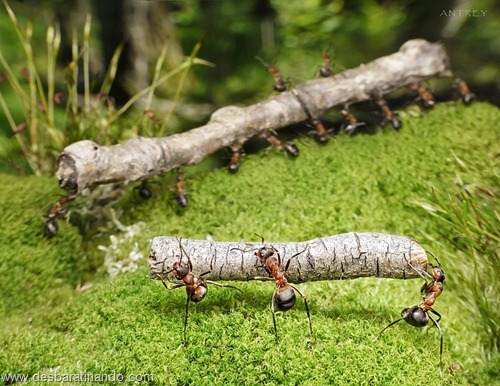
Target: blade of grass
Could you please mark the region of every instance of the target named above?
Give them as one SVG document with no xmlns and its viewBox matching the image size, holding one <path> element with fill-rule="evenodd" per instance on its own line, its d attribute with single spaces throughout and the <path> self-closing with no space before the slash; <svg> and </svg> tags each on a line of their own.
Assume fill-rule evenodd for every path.
<svg viewBox="0 0 500 386">
<path fill-rule="evenodd" d="M 154 83 L 145 88 L 133 96 L 120 108 L 110 120 L 110 122 L 115 120 L 121 115 L 127 111 L 138 99 L 147 94 L 150 90 L 158 87 L 172 77 L 191 65 L 188 61 L 184 62 L 174 69 L 161 77 Z M 196 60 L 192 61 L 196 64 L 206 64 L 207 62 L 203 60 Z"/>
<path fill-rule="evenodd" d="M 125 44 L 121 43 L 114 52 L 109 65 L 107 72 L 100 89 L 100 94 L 109 94 L 112 84 L 115 79 L 118 66 L 118 63 L 122 53 L 124 45 Z"/>
<path fill-rule="evenodd" d="M 90 42 L 91 20 L 91 16 L 88 12 L 86 19 L 84 27 L 83 42 L 83 62 L 84 70 L 83 68 L 84 84 L 84 111 L 89 113 L 90 109 L 90 72 Z"/>
<path fill-rule="evenodd" d="M 17 128 L 16 124 L 1 92 L 0 93 L 0 104 L 10 126 L 15 137 L 28 164 L 32 171 L 35 172 L 35 165 L 32 164 L 31 159 L 28 148 L 21 134 Z"/>
<path fill-rule="evenodd" d="M 157 135 L 161 137 L 164 135 L 167 125 L 170 120 L 173 113 L 180 99 L 180 96 L 184 86 L 185 81 L 190 70 L 193 65 L 196 58 L 201 48 L 201 39 L 194 47 L 187 61 L 188 65 L 182 74 L 178 84 L 176 92 L 172 106 L 167 114 L 164 118 L 160 129 Z"/>
</svg>

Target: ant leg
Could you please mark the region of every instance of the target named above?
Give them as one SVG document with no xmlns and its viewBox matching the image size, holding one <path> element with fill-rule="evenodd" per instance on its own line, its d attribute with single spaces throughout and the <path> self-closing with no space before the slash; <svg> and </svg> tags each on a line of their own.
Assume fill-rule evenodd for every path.
<svg viewBox="0 0 500 386">
<path fill-rule="evenodd" d="M 185 285 L 184 283 L 180 284 L 175 284 L 174 286 L 170 287 L 168 287 L 166 283 L 165 284 L 164 280 L 161 280 L 162 283 L 164 287 L 168 290 L 173 290 L 177 288 L 184 287 Z"/>
<path fill-rule="evenodd" d="M 431 308 L 429 311 L 433 313 L 438 316 L 438 319 L 435 321 L 438 322 L 441 320 L 441 316 L 438 312 Z"/>
<path fill-rule="evenodd" d="M 433 276 L 428 272 L 415 267 L 411 264 L 412 263 L 405 258 L 407 257 L 404 257 L 404 259 L 411 268 L 425 281 L 425 283 L 422 288 L 422 289 L 429 283 L 424 275 L 424 274 L 427 275 L 428 278 L 433 279 Z"/>
<path fill-rule="evenodd" d="M 437 328 L 439 330 L 440 336 L 440 354 L 439 367 L 440 375 L 442 378 L 442 364 L 443 344 L 443 334 L 441 329 L 439 325 L 437 320 L 435 320 L 432 316 L 428 314 L 429 317 L 433 323 Z M 440 315 L 439 314 L 432 310 L 435 313 L 440 317 Z"/>
<path fill-rule="evenodd" d="M 279 352 L 279 343 L 277 326 L 274 306 L 277 292 L 276 290 L 273 294 L 270 305 L 272 313 L 274 329 L 275 333 L 275 339 L 278 350 Z"/>
<path fill-rule="evenodd" d="M 312 327 L 311 317 L 310 316 L 310 312 L 306 298 L 306 296 L 294 285 L 290 283 L 288 283 L 290 286 L 291 287 L 303 298 L 305 306 L 307 316 L 309 324 L 311 338 L 315 339 L 314 338 Z"/>
<path fill-rule="evenodd" d="M 306 251 L 306 249 L 303 250 L 295 254 L 291 257 L 290 258 L 287 263 L 285 267 L 284 272 L 287 272 L 290 264 L 292 260 L 293 259 Z"/>
<path fill-rule="evenodd" d="M 205 284 L 206 283 L 214 285 L 221 287 L 230 288 L 237 290 L 241 292 L 243 292 L 242 290 L 237 287 L 231 285 L 227 285 L 223 284 L 213 281 L 209 280 L 205 280 Z"/>
<path fill-rule="evenodd" d="M 252 280 L 267 281 L 275 281 L 275 279 L 271 277 L 255 276 L 257 277 L 249 278 L 248 279 L 248 280 Z"/>
<path fill-rule="evenodd" d="M 402 317 L 398 319 L 397 320 L 392 322 L 383 329 L 379 334 L 379 336 L 387 329 L 400 321 L 404 319 L 404 317 Z"/>
<path fill-rule="evenodd" d="M 179 238 L 179 245 L 181 252 L 181 256 L 180 263 L 182 260 L 182 254 L 183 252 L 186 256 L 188 261 L 188 267 L 190 272 L 192 272 L 193 269 L 190 257 L 189 256 L 185 250 L 181 242 L 182 238 Z"/>
<path fill-rule="evenodd" d="M 188 317 L 189 301 L 189 294 L 187 297 L 185 312 L 184 326 L 183 335 L 183 341 L 185 345 L 186 343 L 186 333 Z"/>
</svg>

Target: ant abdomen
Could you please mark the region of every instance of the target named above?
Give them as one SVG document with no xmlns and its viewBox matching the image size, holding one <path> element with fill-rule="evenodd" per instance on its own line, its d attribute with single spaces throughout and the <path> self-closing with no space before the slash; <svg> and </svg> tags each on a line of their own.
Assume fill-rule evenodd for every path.
<svg viewBox="0 0 500 386">
<path fill-rule="evenodd" d="M 191 301 L 196 303 L 199 302 L 204 299 L 208 291 L 207 287 L 204 285 L 200 285 L 194 288 L 186 287 L 186 291 Z"/>
<path fill-rule="evenodd" d="M 45 226 L 45 232 L 46 236 L 50 238 L 53 237 L 58 234 L 58 228 L 59 230 L 57 223 L 54 218 L 50 218 L 46 221 Z"/>
<path fill-rule="evenodd" d="M 418 306 L 412 306 L 414 307 L 404 309 L 401 315 L 404 320 L 409 324 L 415 327 L 424 327 L 429 323 L 429 317 L 426 311 Z"/>
<path fill-rule="evenodd" d="M 279 310 L 284 311 L 290 310 L 294 306 L 296 299 L 295 291 L 290 287 L 286 287 L 277 290 L 277 293 L 275 297 L 275 301 L 276 305 Z"/>
</svg>

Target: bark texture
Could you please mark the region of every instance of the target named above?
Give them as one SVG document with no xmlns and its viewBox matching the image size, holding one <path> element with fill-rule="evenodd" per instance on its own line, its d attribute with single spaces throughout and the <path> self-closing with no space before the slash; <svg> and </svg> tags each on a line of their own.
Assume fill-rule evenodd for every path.
<svg viewBox="0 0 500 386">
<path fill-rule="evenodd" d="M 371 276 L 375 277 L 407 279 L 420 277 L 413 267 L 423 270 L 427 270 L 427 254 L 417 241 L 409 237 L 372 233 L 357 233 L 351 232 L 302 242 L 274 243 L 216 242 L 212 241 L 183 239 L 181 241 L 184 249 L 191 259 L 194 274 L 199 274 L 210 271 L 204 278 L 211 280 L 235 280 L 244 281 L 254 277 L 265 275 L 264 269 L 256 267 L 258 260 L 254 253 L 265 245 L 275 247 L 281 257 L 283 269 L 290 258 L 300 252 L 291 262 L 286 276 L 289 281 L 296 283 L 308 281 L 351 279 Z M 178 239 L 174 237 L 155 237 L 152 241 L 149 259 L 150 277 L 154 279 L 165 279 L 175 262 L 180 260 L 181 252 Z M 187 258 L 183 253 L 182 262 L 187 263 Z"/>
<path fill-rule="evenodd" d="M 215 111 L 206 125 L 183 133 L 161 138 L 134 138 L 123 144 L 111 146 L 101 146 L 90 140 L 77 142 L 65 148 L 58 160 L 58 169 L 56 174 L 61 188 L 72 191 L 80 191 L 91 186 L 121 181 L 130 182 L 152 177 L 183 165 L 192 165 L 218 150 L 236 143 L 241 144 L 264 129 L 278 129 L 312 118 L 318 118 L 328 110 L 336 106 L 369 100 L 376 96 L 381 96 L 412 83 L 419 82 L 436 77 L 451 76 L 449 60 L 447 54 L 442 45 L 418 39 L 406 42 L 397 52 L 327 78 L 311 80 L 299 85 L 293 89 L 271 97 L 264 101 L 247 107 L 228 106 Z"/>
</svg>

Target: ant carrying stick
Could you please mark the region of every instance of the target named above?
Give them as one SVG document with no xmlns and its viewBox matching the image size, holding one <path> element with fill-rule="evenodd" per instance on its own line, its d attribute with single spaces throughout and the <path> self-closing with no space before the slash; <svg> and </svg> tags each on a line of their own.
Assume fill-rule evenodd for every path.
<svg viewBox="0 0 500 386">
<path fill-rule="evenodd" d="M 395 130 L 399 130 L 402 126 L 402 123 L 400 118 L 398 114 L 392 111 L 389 107 L 386 101 L 380 96 L 378 96 L 374 98 L 374 102 L 381 110 L 384 115 L 386 120 L 391 123 L 391 124 Z"/>
<path fill-rule="evenodd" d="M 254 57 L 265 66 L 270 74 L 273 76 L 275 84 L 274 83 L 273 90 L 279 92 L 283 92 L 287 90 L 287 86 L 285 82 L 283 80 L 279 72 L 278 68 L 274 66 L 270 66 L 259 57 L 258 56 Z"/>
<path fill-rule="evenodd" d="M 283 270 L 281 257 L 278 251 L 272 245 L 271 247 L 263 246 L 256 251 L 254 255 L 258 258 L 260 265 L 256 266 L 264 269 L 269 275 L 268 277 L 264 276 L 257 276 L 249 279 L 249 280 L 272 281 L 276 281 L 276 290 L 273 294 L 270 306 L 272 312 L 276 343 L 279 347 L 278 333 L 275 314 L 275 307 L 282 311 L 289 311 L 295 304 L 296 298 L 295 291 L 301 296 L 304 301 L 306 311 L 309 324 L 311 338 L 313 335 L 310 313 L 306 297 L 294 284 L 289 283 L 285 276 L 292 259 L 304 252 L 304 250 L 292 256 L 288 261 Z M 261 242 L 264 243 L 263 237 Z"/>
<path fill-rule="evenodd" d="M 279 140 L 277 136 L 272 134 L 269 130 L 264 130 L 257 134 L 257 137 L 260 139 L 266 140 L 272 147 L 280 149 L 284 149 L 289 156 L 296 158 L 299 154 L 299 150 L 297 146 L 291 141 L 287 141 L 284 143 L 280 140 Z"/>
<path fill-rule="evenodd" d="M 445 275 L 437 258 L 433 255 L 434 258 L 438 264 L 438 267 L 431 264 L 432 270 L 432 274 L 426 271 L 421 270 L 414 267 L 409 263 L 408 263 L 422 278 L 425 282 L 421 288 L 422 302 L 418 305 L 403 310 L 400 318 L 386 326 L 380 333 L 381 334 L 388 328 L 402 320 L 415 327 L 423 327 L 427 326 L 430 319 L 440 333 L 440 352 L 439 369 L 442 376 L 441 363 L 442 363 L 443 343 L 443 334 L 438 322 L 440 321 L 441 315 L 432 308 L 437 298 L 443 292 L 443 283 L 445 280 Z M 436 319 L 429 313 L 434 313 L 438 318 Z M 430 277 L 430 281 L 426 280 Z"/>
<path fill-rule="evenodd" d="M 229 147 L 229 148 L 232 153 L 232 154 L 229 165 L 228 164 L 228 169 L 230 173 L 235 173 L 239 170 L 240 164 L 240 158 L 245 155 L 245 154 L 244 150 L 242 146 L 238 144 L 234 144 Z"/>
<path fill-rule="evenodd" d="M 50 238 L 56 236 L 59 229 L 57 224 L 56 219 L 64 211 L 63 207 L 66 203 L 71 201 L 75 199 L 78 193 L 73 193 L 66 196 L 61 197 L 61 199 L 53 205 L 49 212 L 45 217 L 47 217 L 45 224 L 45 230 L 46 236 Z"/>
<path fill-rule="evenodd" d="M 198 275 L 193 274 L 193 269 L 190 257 L 189 256 L 182 245 L 181 238 L 179 238 L 180 257 L 178 261 L 174 262 L 172 269 L 166 272 L 166 274 L 173 273 L 176 279 L 183 282 L 174 285 L 170 287 L 161 279 L 162 283 L 167 290 L 173 290 L 177 288 L 184 287 L 186 288 L 187 299 L 186 303 L 183 335 L 185 344 L 186 340 L 186 332 L 188 317 L 189 302 L 191 301 L 197 303 L 204 299 L 208 291 L 207 284 L 212 284 L 221 287 L 226 287 L 235 289 L 241 292 L 241 290 L 235 287 L 218 283 L 214 281 L 205 280 L 201 277 L 208 274 L 212 271 L 208 271 Z M 187 263 L 183 263 L 183 253 L 187 259 Z"/>
<path fill-rule="evenodd" d="M 460 93 L 461 97 L 462 100 L 465 105 L 470 105 L 475 98 L 476 97 L 474 93 L 472 93 L 465 81 L 462 79 L 458 77 L 454 79 L 454 86 L 458 91 Z"/>
<path fill-rule="evenodd" d="M 188 204 L 188 198 L 184 188 L 185 173 L 181 171 L 179 171 L 176 177 L 176 189 L 177 193 L 175 198 L 178 205 L 181 207 L 185 208 Z"/>
<path fill-rule="evenodd" d="M 310 125 L 314 126 L 314 130 L 311 130 L 308 134 L 314 138 L 317 142 L 322 143 L 327 143 L 330 139 L 330 135 L 333 131 L 333 129 L 326 129 L 324 125 L 320 120 L 316 118 L 313 118 L 309 120 Z"/>
<path fill-rule="evenodd" d="M 418 93 L 418 97 L 417 100 L 421 102 L 421 106 L 425 109 L 429 109 L 433 108 L 435 104 L 435 100 L 434 97 L 428 88 L 424 87 L 417 83 L 412 83 L 408 85 L 408 88 L 413 91 Z"/>
<path fill-rule="evenodd" d="M 344 119 L 346 124 L 342 124 L 342 128 L 348 135 L 352 135 L 357 128 L 361 126 L 364 126 L 366 124 L 363 122 L 358 122 L 354 115 L 349 111 L 347 105 L 345 108 L 341 110 L 341 113 Z"/>
<path fill-rule="evenodd" d="M 330 57 L 328 53 L 324 52 L 322 55 L 323 63 L 319 71 L 321 77 L 328 77 L 330 76 L 332 71 L 331 70 Z"/>
</svg>

